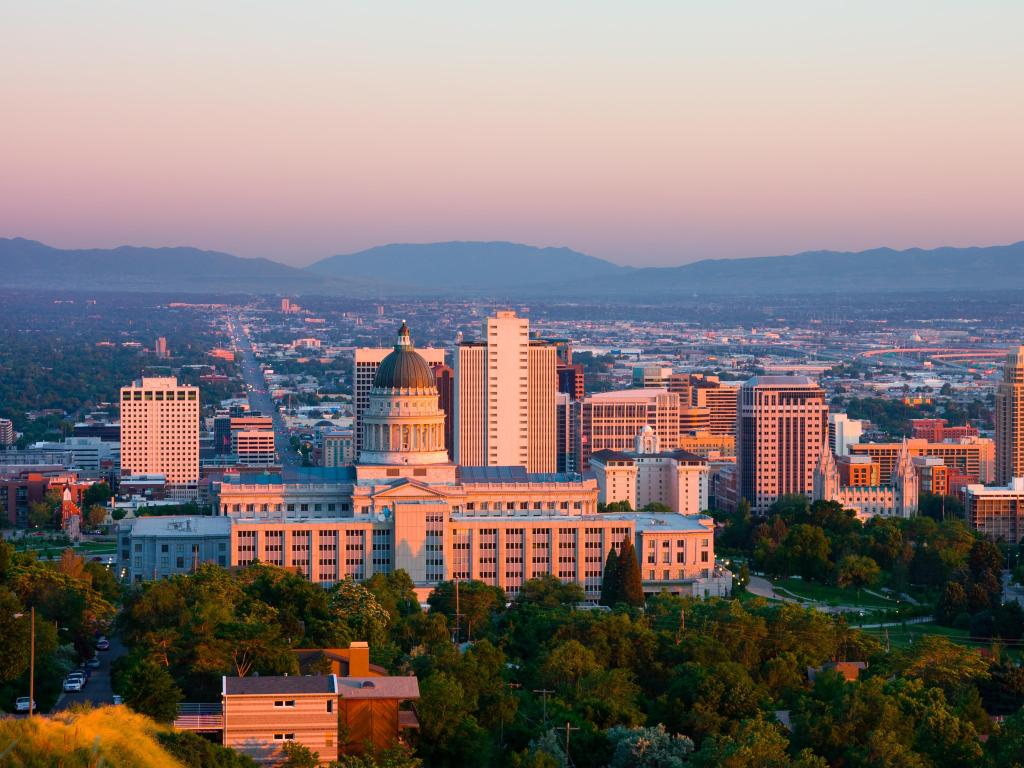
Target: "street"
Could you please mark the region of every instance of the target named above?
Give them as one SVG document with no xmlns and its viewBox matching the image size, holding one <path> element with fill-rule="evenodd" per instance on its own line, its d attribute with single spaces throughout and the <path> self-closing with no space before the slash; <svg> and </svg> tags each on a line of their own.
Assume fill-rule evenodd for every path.
<svg viewBox="0 0 1024 768">
<path fill-rule="evenodd" d="M 113 693 L 111 685 L 111 668 L 114 661 L 125 653 L 125 648 L 119 639 L 115 637 L 110 637 L 110 650 L 103 652 L 98 652 L 101 666 L 94 670 L 81 691 L 64 693 L 59 698 L 51 712 L 57 712 L 65 710 L 76 704 L 110 705 L 113 700 Z"/>
<path fill-rule="evenodd" d="M 292 450 L 287 430 L 283 419 L 267 389 L 262 370 L 258 364 L 254 355 L 251 342 L 240 320 L 236 317 L 229 325 L 235 347 L 240 355 L 239 360 L 244 380 L 248 387 L 248 398 L 250 409 L 272 417 L 274 426 L 276 450 L 283 469 L 301 467 L 301 458 L 298 453 Z"/>
</svg>

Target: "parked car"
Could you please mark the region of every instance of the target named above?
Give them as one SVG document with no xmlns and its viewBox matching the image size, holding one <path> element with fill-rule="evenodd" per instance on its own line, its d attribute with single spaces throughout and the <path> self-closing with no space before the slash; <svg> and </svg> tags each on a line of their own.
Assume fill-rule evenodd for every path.
<svg viewBox="0 0 1024 768">
<path fill-rule="evenodd" d="M 24 697 L 17 697 L 15 704 L 15 712 L 28 712 L 30 708 L 30 698 L 26 696 Z M 38 705 L 32 700 L 31 705 L 32 712 L 36 710 Z"/>
<path fill-rule="evenodd" d="M 64 692 L 76 692 L 81 691 L 84 684 L 84 678 L 70 676 L 64 680 L 63 687 Z"/>
<path fill-rule="evenodd" d="M 109 641 L 106 637 L 102 636 L 98 639 L 96 647 L 98 651 L 108 651 L 110 647 Z"/>
<path fill-rule="evenodd" d="M 87 668 L 95 669 L 100 666 L 100 660 L 98 656 L 94 656 L 86 661 L 85 664 Z"/>
</svg>

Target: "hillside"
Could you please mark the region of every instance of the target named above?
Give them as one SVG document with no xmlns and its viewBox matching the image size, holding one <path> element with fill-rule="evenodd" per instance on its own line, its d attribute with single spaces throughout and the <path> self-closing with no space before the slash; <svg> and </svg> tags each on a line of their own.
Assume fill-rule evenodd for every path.
<svg viewBox="0 0 1024 768">
<path fill-rule="evenodd" d="M 503 293 L 509 290 L 547 290 L 582 280 L 605 280 L 627 274 L 634 270 L 566 248 L 542 248 L 507 242 L 447 242 L 424 244 L 393 244 L 376 247 L 356 253 L 330 257 L 306 267 L 309 272 L 324 276 L 359 278 L 389 283 L 392 288 L 413 287 L 432 292 L 450 290 L 490 293 Z"/>
<path fill-rule="evenodd" d="M 100 290 L 180 291 L 233 293 L 357 291 L 361 288 L 346 280 L 325 280 L 298 269 L 265 259 L 246 259 L 224 253 L 188 247 L 155 248 L 124 246 L 112 249 L 60 249 L 22 238 L 0 239 L 0 269 L 4 273 L 4 287 L 48 289 L 58 288 Z"/>
<path fill-rule="evenodd" d="M 663 297 L 678 293 L 743 294 L 846 293 L 999 290 L 1024 289 L 1024 241 L 1006 246 L 896 250 L 883 248 L 857 252 L 816 251 L 784 256 L 706 260 L 672 268 L 649 268 L 636 270 L 617 279 L 613 286 L 590 282 L 577 286 L 580 291 L 596 295 L 616 295 L 624 297 Z"/>
</svg>

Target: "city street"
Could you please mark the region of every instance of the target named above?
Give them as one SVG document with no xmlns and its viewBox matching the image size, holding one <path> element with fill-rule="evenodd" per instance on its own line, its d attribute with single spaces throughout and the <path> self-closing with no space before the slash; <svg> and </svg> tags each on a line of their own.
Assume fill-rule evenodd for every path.
<svg viewBox="0 0 1024 768">
<path fill-rule="evenodd" d="M 301 466 L 301 457 L 292 449 L 284 421 L 267 389 L 262 371 L 254 355 L 251 342 L 241 322 L 236 318 L 230 326 L 234 343 L 239 356 L 238 361 L 241 367 L 244 380 L 249 389 L 248 398 L 251 410 L 273 417 L 276 448 L 282 468 L 296 468 Z"/>
<path fill-rule="evenodd" d="M 94 670 L 81 691 L 75 692 L 63 693 L 58 700 L 52 711 L 57 712 L 65 710 L 76 704 L 109 705 L 113 700 L 113 693 L 111 685 L 111 668 L 114 661 L 125 653 L 125 649 L 119 638 L 113 637 L 110 640 L 110 650 L 103 652 L 98 652 L 101 666 Z"/>
</svg>

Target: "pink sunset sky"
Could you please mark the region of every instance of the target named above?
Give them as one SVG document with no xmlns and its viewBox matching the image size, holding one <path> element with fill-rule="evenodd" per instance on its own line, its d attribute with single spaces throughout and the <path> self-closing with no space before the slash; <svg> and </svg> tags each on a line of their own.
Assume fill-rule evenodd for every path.
<svg viewBox="0 0 1024 768">
<path fill-rule="evenodd" d="M 1007 1 L 803 2 L 365 2 L 98 2 L 11 3 L 0 26 L 0 236 L 24 236 L 57 246 L 190 245 L 299 264 L 384 243 L 483 239 L 566 246 L 625 264 L 678 264 L 702 258 L 767 255 L 813 249 L 996 244 L 1024 239 L 1024 3 Z"/>
</svg>

